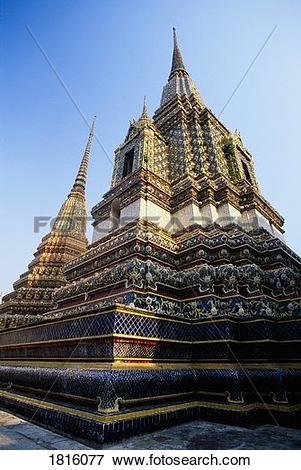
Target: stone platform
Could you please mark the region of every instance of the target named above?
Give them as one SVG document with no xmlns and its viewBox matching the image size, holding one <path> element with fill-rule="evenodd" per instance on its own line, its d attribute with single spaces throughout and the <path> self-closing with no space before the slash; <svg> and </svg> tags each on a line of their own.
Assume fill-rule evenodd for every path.
<svg viewBox="0 0 301 470">
<path fill-rule="evenodd" d="M 300 374 L 299 369 L 245 369 L 241 370 L 233 365 L 227 368 L 155 369 L 110 370 L 73 367 L 60 368 L 50 367 L 1 365 L 0 370 L 0 405 L 3 410 L 10 411 L 26 419 L 56 431 L 71 434 L 80 439 L 88 439 L 100 443 L 114 441 L 124 437 L 151 431 L 194 419 L 210 420 L 242 426 L 251 426 L 263 424 L 278 424 L 282 426 L 299 427 L 301 410 L 295 390 L 299 388 Z"/>
</svg>

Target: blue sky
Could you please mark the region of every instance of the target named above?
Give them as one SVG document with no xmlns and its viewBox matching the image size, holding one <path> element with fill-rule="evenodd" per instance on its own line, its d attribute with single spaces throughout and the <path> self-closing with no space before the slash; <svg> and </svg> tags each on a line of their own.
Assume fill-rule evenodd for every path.
<svg viewBox="0 0 301 470">
<path fill-rule="evenodd" d="M 37 235 L 33 231 L 34 216 L 55 216 L 71 186 L 87 139 L 87 127 L 26 29 L 29 26 L 52 62 L 85 116 L 97 115 L 97 135 L 113 162 L 115 148 L 123 141 L 130 119 L 139 116 L 145 93 L 152 113 L 158 107 L 162 88 L 169 74 L 172 44 L 172 26 L 176 27 L 186 66 L 209 108 L 218 114 L 276 24 L 277 28 L 222 115 L 221 120 L 230 129 L 240 130 L 245 144 L 254 157 L 256 171 L 263 194 L 286 219 L 286 241 L 291 248 L 301 254 L 301 228 L 299 202 L 301 167 L 300 143 L 301 77 L 301 4 L 298 0 L 250 1 L 154 0 L 150 2 L 133 0 L 1 0 L 0 4 L 1 38 L 0 47 L 1 67 L 0 88 L 1 110 L 1 169 L 0 180 L 1 196 L 0 213 L 1 217 L 0 246 L 1 261 L 0 292 L 9 292 L 12 283 L 26 268 L 42 236 L 48 232 L 46 228 Z M 99 145 L 94 141 L 88 182 L 87 195 L 89 209 L 99 201 L 110 185 L 112 165 Z"/>
</svg>

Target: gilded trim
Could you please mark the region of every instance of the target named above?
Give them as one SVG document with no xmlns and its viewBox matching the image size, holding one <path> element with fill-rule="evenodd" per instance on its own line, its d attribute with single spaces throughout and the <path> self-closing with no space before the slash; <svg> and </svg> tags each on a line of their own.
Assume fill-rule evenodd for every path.
<svg viewBox="0 0 301 470">
<path fill-rule="evenodd" d="M 210 408 L 227 411 L 233 411 L 243 413 L 250 411 L 262 409 L 261 410 L 279 411 L 288 413 L 292 413 L 301 410 L 301 405 L 296 405 L 286 406 L 282 404 L 251 403 L 247 405 L 237 404 L 230 403 L 232 404 L 215 403 L 197 400 L 191 402 L 178 404 L 174 405 L 170 405 L 132 412 L 125 412 L 118 415 L 106 416 L 104 415 L 100 416 L 94 413 L 68 407 L 54 403 L 45 402 L 35 399 L 18 395 L 8 392 L 0 390 L 0 396 L 20 402 L 26 403 L 39 408 L 54 410 L 67 414 L 80 417 L 94 421 L 107 423 L 124 421 L 141 417 L 153 416 L 158 414 L 171 412 L 186 409 L 197 408 L 201 407 L 206 408 Z"/>
</svg>

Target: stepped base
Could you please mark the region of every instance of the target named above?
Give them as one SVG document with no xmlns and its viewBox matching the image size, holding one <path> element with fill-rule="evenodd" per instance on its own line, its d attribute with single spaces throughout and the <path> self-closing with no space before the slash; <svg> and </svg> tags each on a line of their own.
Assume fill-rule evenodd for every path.
<svg viewBox="0 0 301 470">
<path fill-rule="evenodd" d="M 182 421 L 199 418 L 246 426 L 250 425 L 268 423 L 300 428 L 301 408 L 300 390 L 301 376 L 301 369 L 248 369 L 244 370 L 231 368 L 223 369 L 139 369 L 123 370 L 111 369 L 58 368 L 25 366 L 0 366 L 0 408 L 7 410 L 35 423 L 66 434 L 99 442 L 104 442 L 172 425 Z"/>
</svg>

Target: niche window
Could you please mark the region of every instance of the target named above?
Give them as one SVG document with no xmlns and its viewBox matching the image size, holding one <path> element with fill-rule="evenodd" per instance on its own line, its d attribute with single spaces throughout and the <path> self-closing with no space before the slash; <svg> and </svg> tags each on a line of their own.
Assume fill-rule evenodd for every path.
<svg viewBox="0 0 301 470">
<path fill-rule="evenodd" d="M 246 178 L 249 183 L 252 183 L 252 180 L 248 166 L 245 161 L 242 160 L 242 164 L 244 172 Z"/>
<path fill-rule="evenodd" d="M 133 169 L 134 153 L 134 148 L 131 149 L 131 150 L 125 153 L 124 159 L 123 172 L 122 176 L 125 177 L 131 173 L 132 173 Z"/>
</svg>

